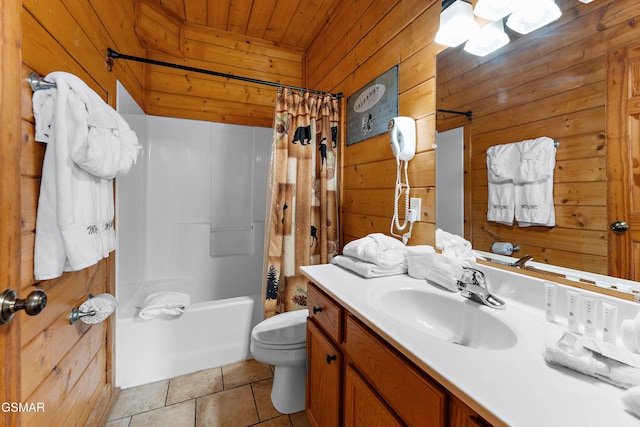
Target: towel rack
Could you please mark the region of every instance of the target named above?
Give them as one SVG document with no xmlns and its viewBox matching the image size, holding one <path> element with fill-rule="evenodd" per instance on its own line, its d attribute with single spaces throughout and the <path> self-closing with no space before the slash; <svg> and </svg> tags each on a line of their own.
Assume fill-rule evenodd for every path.
<svg viewBox="0 0 640 427">
<path fill-rule="evenodd" d="M 42 77 L 35 72 L 31 72 L 27 78 L 27 80 L 31 87 L 33 91 L 48 89 L 56 87 L 56 83 L 48 82 Z"/>
</svg>

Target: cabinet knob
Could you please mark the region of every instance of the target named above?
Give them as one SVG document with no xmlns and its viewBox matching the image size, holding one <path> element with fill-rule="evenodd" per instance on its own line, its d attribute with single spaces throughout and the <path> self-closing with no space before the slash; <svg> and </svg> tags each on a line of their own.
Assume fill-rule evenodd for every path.
<svg viewBox="0 0 640 427">
<path fill-rule="evenodd" d="M 320 312 L 322 312 L 322 307 L 319 307 L 313 306 L 312 309 L 314 315 Z"/>
<path fill-rule="evenodd" d="M 335 355 L 331 355 L 327 354 L 326 357 L 327 364 L 331 364 L 332 361 L 336 361 L 337 360 L 337 356 L 334 354 Z"/>
<path fill-rule="evenodd" d="M 614 221 L 610 226 L 610 227 L 613 231 L 620 232 L 624 232 L 628 230 L 629 226 L 627 222 L 623 221 Z"/>
</svg>

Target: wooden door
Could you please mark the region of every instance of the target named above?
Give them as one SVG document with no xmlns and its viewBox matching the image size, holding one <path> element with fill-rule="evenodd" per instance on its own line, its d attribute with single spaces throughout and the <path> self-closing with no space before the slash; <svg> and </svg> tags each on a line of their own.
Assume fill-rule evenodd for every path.
<svg viewBox="0 0 640 427">
<path fill-rule="evenodd" d="M 610 52 L 607 58 L 607 94 L 606 105 L 607 123 L 606 128 L 607 134 L 608 220 L 611 225 L 608 236 L 609 275 L 632 280 L 640 281 L 640 43 Z"/>
<path fill-rule="evenodd" d="M 21 84 L 20 80 L 21 54 L 20 48 L 21 38 L 21 16 L 22 4 L 13 0 L 0 0 L 0 59 L 0 152 L 0 292 L 7 288 L 19 289 L 20 277 L 20 253 L 21 249 L 20 214 L 20 141 L 21 131 L 20 126 Z M 15 316 L 12 322 L 0 326 L 0 404 L 4 405 L 0 413 L 0 426 L 20 426 L 20 414 L 16 412 L 6 411 L 6 403 L 19 402 L 20 396 L 20 361 L 19 357 L 20 339 L 19 319 Z"/>
</svg>

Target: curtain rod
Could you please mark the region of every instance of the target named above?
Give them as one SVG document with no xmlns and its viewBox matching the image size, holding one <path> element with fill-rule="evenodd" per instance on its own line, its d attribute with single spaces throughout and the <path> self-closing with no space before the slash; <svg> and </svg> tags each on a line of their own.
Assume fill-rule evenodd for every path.
<svg viewBox="0 0 640 427">
<path fill-rule="evenodd" d="M 451 110 L 442 109 L 438 109 L 437 112 L 449 113 L 453 114 L 464 115 L 468 118 L 469 121 L 472 121 L 473 119 L 472 111 L 466 111 L 466 112 Z"/>
<path fill-rule="evenodd" d="M 292 86 L 261 80 L 224 73 L 217 72 L 209 70 L 165 62 L 146 58 L 138 57 L 120 53 L 108 47 L 108 58 L 122 59 L 162 66 L 189 71 L 211 75 L 230 79 L 239 80 L 246 82 L 278 87 L 284 87 L 296 90 L 318 94 L 334 96 L 339 99 L 342 98 L 342 93 L 333 94 L 333 93 Z"/>
</svg>

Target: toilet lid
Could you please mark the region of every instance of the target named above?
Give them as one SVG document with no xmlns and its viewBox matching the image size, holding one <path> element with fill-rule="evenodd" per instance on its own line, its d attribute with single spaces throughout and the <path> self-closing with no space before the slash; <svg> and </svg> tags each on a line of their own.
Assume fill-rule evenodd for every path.
<svg viewBox="0 0 640 427">
<path fill-rule="evenodd" d="M 279 346 L 305 343 L 306 339 L 306 320 L 308 316 L 308 309 L 298 310 L 282 313 L 269 318 L 256 325 L 252 332 L 252 337 L 256 342 L 268 345 L 274 345 Z"/>
</svg>

